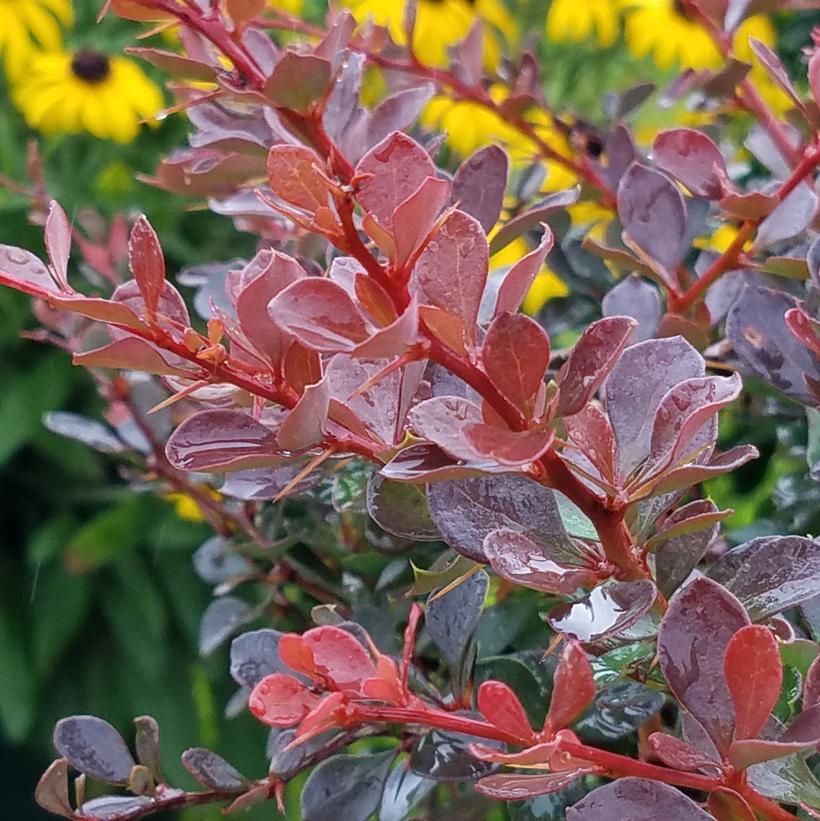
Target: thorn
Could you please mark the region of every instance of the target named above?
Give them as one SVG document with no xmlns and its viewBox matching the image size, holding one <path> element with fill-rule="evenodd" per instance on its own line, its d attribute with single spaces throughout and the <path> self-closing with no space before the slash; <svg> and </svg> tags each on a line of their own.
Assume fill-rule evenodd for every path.
<svg viewBox="0 0 820 821">
<path fill-rule="evenodd" d="M 306 464 L 276 496 L 272 501 L 273 505 L 282 499 L 317 467 L 321 464 L 334 453 L 334 448 L 330 447 L 323 451 Z"/>
<path fill-rule="evenodd" d="M 166 398 L 149 409 L 146 413 L 146 415 L 152 414 L 172 405 L 181 400 L 189 396 L 197 390 L 210 384 L 208 380 L 200 380 L 192 384 L 180 391 Z"/>
<path fill-rule="evenodd" d="M 457 578 L 435 593 L 430 597 L 429 602 L 434 601 L 442 597 L 469 579 L 484 567 L 480 564 L 477 563 L 465 573 Z"/>
<path fill-rule="evenodd" d="M 564 639 L 564 635 L 559 633 L 553 639 L 543 654 L 542 659 L 543 660 L 549 657 L 557 648 Z"/>
</svg>

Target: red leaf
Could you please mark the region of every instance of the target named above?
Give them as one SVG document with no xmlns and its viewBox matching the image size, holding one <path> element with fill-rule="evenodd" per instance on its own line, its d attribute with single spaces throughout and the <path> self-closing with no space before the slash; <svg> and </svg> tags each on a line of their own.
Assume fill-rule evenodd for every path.
<svg viewBox="0 0 820 821">
<path fill-rule="evenodd" d="M 306 386 L 298 402 L 282 422 L 277 432 L 277 442 L 283 450 L 294 452 L 304 451 L 321 443 L 325 435 L 330 399 L 330 394 L 327 381 L 324 377 L 319 383 Z"/>
<path fill-rule="evenodd" d="M 419 310 L 417 303 L 413 299 L 402 315 L 386 326 L 376 331 L 369 339 L 357 346 L 353 353 L 358 358 L 381 358 L 398 356 L 413 347 L 418 341 Z"/>
<path fill-rule="evenodd" d="M 555 732 L 571 724 L 595 699 L 596 689 L 591 666 L 580 644 L 569 640 L 564 649 L 553 679 L 553 690 L 549 708 L 544 727 L 549 732 Z"/>
<path fill-rule="evenodd" d="M 479 407 L 468 400 L 457 397 L 443 396 L 426 400 L 413 407 L 408 415 L 409 425 L 422 437 L 437 445 L 456 459 L 471 460 L 479 458 L 479 454 L 474 446 L 465 438 L 465 423 L 481 423 L 481 411 Z"/>
<path fill-rule="evenodd" d="M 263 723 L 276 727 L 290 727 L 298 723 L 321 701 L 321 697 L 313 693 L 303 684 L 291 676 L 279 672 L 267 676 L 257 683 L 250 695 L 248 704 L 250 712 Z"/>
<path fill-rule="evenodd" d="M 649 742 L 656 756 L 665 764 L 674 769 L 689 771 L 696 771 L 705 768 L 720 769 L 721 765 L 687 743 L 675 737 L 660 732 L 656 732 L 649 736 Z"/>
<path fill-rule="evenodd" d="M 397 207 L 415 193 L 428 177 L 436 177 L 436 169 L 428 153 L 417 143 L 409 137 L 398 132 L 393 132 L 367 153 L 356 167 L 356 178 L 359 182 L 358 189 L 358 199 L 364 209 L 384 227 L 390 229 L 393 225 L 393 217 Z"/>
<path fill-rule="evenodd" d="M 56 201 L 51 201 L 45 225 L 45 242 L 51 264 L 52 272 L 61 289 L 66 291 L 70 290 L 67 279 L 67 269 L 71 244 L 71 226 L 63 209 Z"/>
<path fill-rule="evenodd" d="M 316 153 L 306 147 L 297 145 L 275 145 L 270 150 L 267 160 L 267 170 L 270 186 L 274 194 L 289 204 L 297 207 L 313 215 L 321 208 L 328 208 L 332 184 L 322 171 L 323 162 Z"/>
<path fill-rule="evenodd" d="M 477 219 L 486 232 L 490 232 L 499 218 L 507 185 L 509 160 L 505 151 L 496 145 L 489 145 L 478 150 L 460 164 L 453 181 L 453 199 L 456 206 Z"/>
<path fill-rule="evenodd" d="M 777 642 L 771 631 L 762 625 L 749 625 L 740 629 L 728 643 L 724 659 L 724 672 L 735 711 L 735 739 L 755 739 L 767 720 L 779 696 L 783 674 Z"/>
<path fill-rule="evenodd" d="M 165 376 L 196 377 L 201 371 L 183 360 L 179 360 L 181 367 L 170 361 L 178 359 L 170 354 L 165 354 L 148 342 L 135 337 L 125 337 L 103 347 L 73 355 L 73 363 L 89 368 L 97 367 L 121 370 L 133 370 Z"/>
<path fill-rule="evenodd" d="M 448 200 L 450 193 L 450 185 L 448 181 L 433 177 L 427 177 L 415 192 L 397 206 L 393 216 L 393 234 L 395 241 L 395 265 L 402 267 L 421 245 L 432 229 L 441 210 Z"/>
<path fill-rule="evenodd" d="M 496 727 L 521 739 L 523 743 L 528 743 L 534 735 L 525 711 L 515 692 L 507 685 L 498 681 L 485 681 L 480 686 L 477 695 L 477 705 L 479 710 L 486 719 Z"/>
<path fill-rule="evenodd" d="M 556 412 L 558 416 L 569 416 L 580 411 L 597 390 L 614 365 L 618 357 L 629 341 L 632 329 L 638 324 L 632 317 L 608 317 L 593 323 L 587 328 L 572 350 L 566 362 L 556 376 L 556 381 L 559 387 L 558 402 Z"/>
<path fill-rule="evenodd" d="M 488 273 L 488 247 L 486 237 L 479 223 L 472 217 L 461 211 L 454 211 L 445 220 L 420 256 L 415 266 L 414 277 L 422 296 L 420 301 L 444 310 L 460 318 L 467 338 L 475 340 L 476 323 Z"/>
<path fill-rule="evenodd" d="M 362 645 L 352 634 L 341 628 L 334 626 L 322 626 L 306 631 L 301 638 L 306 649 L 312 654 L 313 666 L 312 671 L 303 667 L 297 671 L 328 679 L 342 692 L 358 692 L 361 686 L 369 679 L 376 677 L 377 669 L 369 654 Z M 287 635 L 282 637 L 279 647 L 280 657 L 288 666 L 292 666 L 293 656 L 291 652 L 291 643 Z"/>
<path fill-rule="evenodd" d="M 163 290 L 165 279 L 165 262 L 157 235 L 145 216 L 141 215 L 135 224 L 130 235 L 128 251 L 129 267 L 139 287 L 140 292 L 145 302 L 149 318 L 156 313 Z"/>
<path fill-rule="evenodd" d="M 757 817 L 743 797 L 738 793 L 727 787 L 719 787 L 710 793 L 708 800 L 708 807 L 713 816 L 720 821 L 755 821 Z"/>
<path fill-rule="evenodd" d="M 292 334 L 306 347 L 321 353 L 350 352 L 369 337 L 370 330 L 358 307 L 342 286 L 330 280 L 316 277 L 309 277 L 292 283 L 269 303 L 268 312 L 275 323 L 283 330 Z"/>
<path fill-rule="evenodd" d="M 615 455 L 616 449 L 613 430 L 607 416 L 594 404 L 588 403 L 579 412 L 565 419 L 566 428 L 572 441 L 597 469 L 606 482 L 615 483 Z"/>
<path fill-rule="evenodd" d="M 545 223 L 541 241 L 537 247 L 513 265 L 504 277 L 498 291 L 494 311 L 495 315 L 505 312 L 515 313 L 519 309 L 537 274 L 554 244 L 554 236 L 552 231 Z"/>
<path fill-rule="evenodd" d="M 527 431 L 513 431 L 485 423 L 463 425 L 463 438 L 475 451 L 480 458 L 492 460 L 500 464 L 512 467 L 528 465 L 539 459 L 550 447 L 554 438 L 554 430 L 544 431 L 533 430 Z"/>
<path fill-rule="evenodd" d="M 33 296 L 45 298 L 53 294 L 61 293 L 60 287 L 47 267 L 38 257 L 26 250 L 12 246 L 0 245 L 0 283 Z"/>
<path fill-rule="evenodd" d="M 652 158 L 656 165 L 669 173 L 685 185 L 693 195 L 710 199 L 719 199 L 723 196 L 725 184 L 728 180 L 728 174 L 723 157 L 717 146 L 706 134 L 692 129 L 680 128 L 660 132 L 655 138 L 652 148 Z"/>
<path fill-rule="evenodd" d="M 551 559 L 549 547 L 537 544 L 524 534 L 508 529 L 498 529 L 488 534 L 483 540 L 483 553 L 497 575 L 515 584 L 549 593 L 560 594 L 571 594 L 580 587 L 594 582 L 596 578 L 592 572 L 574 567 L 567 567 Z"/>
<path fill-rule="evenodd" d="M 563 790 L 583 775 L 597 771 L 593 767 L 589 768 L 539 775 L 499 774 L 488 776 L 480 780 L 475 786 L 475 790 L 481 794 L 493 799 L 510 801 L 515 800 L 522 800 Z"/>
<path fill-rule="evenodd" d="M 530 419 L 534 414 L 537 394 L 544 383 L 544 379 L 550 360 L 550 344 L 548 335 L 535 321 L 521 314 L 502 313 L 495 318 L 487 332 L 481 352 L 481 360 L 485 371 L 498 389 Z"/>
</svg>

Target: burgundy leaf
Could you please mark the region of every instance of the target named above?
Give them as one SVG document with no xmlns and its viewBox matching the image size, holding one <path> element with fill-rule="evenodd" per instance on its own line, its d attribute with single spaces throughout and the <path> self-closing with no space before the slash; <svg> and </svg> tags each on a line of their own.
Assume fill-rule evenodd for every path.
<svg viewBox="0 0 820 821">
<path fill-rule="evenodd" d="M 673 273 L 687 250 L 686 233 L 686 210 L 683 198 L 676 186 L 662 173 L 634 162 L 621 179 L 618 189 L 618 214 L 627 236 L 653 261 L 660 266 L 659 272 L 667 283 L 675 285 L 676 279 Z"/>
<path fill-rule="evenodd" d="M 236 298 L 236 311 L 242 332 L 257 352 L 275 368 L 281 367 L 286 352 L 292 343 L 292 337 L 274 321 L 268 311 L 268 304 L 291 283 L 307 276 L 303 268 L 292 258 L 275 251 L 263 249 L 245 267 L 241 277 L 242 287 Z"/>
<path fill-rule="evenodd" d="M 702 577 L 694 580 L 677 592 L 670 601 L 658 634 L 658 651 L 661 668 L 670 689 L 680 703 L 702 725 L 723 756 L 729 751 L 734 731 L 734 711 L 730 694 L 725 681 L 723 663 L 726 649 L 732 637 L 740 628 L 749 624 L 748 616 L 739 601 L 726 590 L 711 580 Z"/>
<path fill-rule="evenodd" d="M 396 207 L 393 220 L 393 237 L 395 241 L 395 262 L 399 267 L 404 265 L 419 248 L 432 230 L 438 216 L 450 196 L 450 185 L 448 181 L 432 176 L 424 180 L 417 190 Z"/>
<path fill-rule="evenodd" d="M 630 317 L 607 317 L 588 326 L 572 350 L 566 362 L 556 376 L 556 381 L 559 387 L 558 402 L 556 412 L 557 416 L 570 416 L 583 408 L 607 376 L 629 340 L 631 332 L 637 323 Z"/>
<path fill-rule="evenodd" d="M 428 495 L 431 513 L 446 542 L 461 554 L 476 561 L 486 562 L 482 546 L 486 535 L 500 528 L 509 529 L 525 534 L 538 545 L 543 546 L 547 555 L 563 564 L 578 565 L 578 557 L 576 549 L 566 549 L 570 543 L 553 492 L 528 478 L 513 476 L 484 476 L 477 478 L 436 484 L 429 488 Z"/>
<path fill-rule="evenodd" d="M 550 704 L 544 727 L 547 732 L 553 733 L 568 726 L 585 710 L 591 705 L 595 697 L 596 689 L 591 665 L 581 646 L 576 642 L 568 640 L 563 651 L 553 678 L 553 686 Z"/>
<path fill-rule="evenodd" d="M 205 62 L 162 49 L 141 47 L 129 47 L 125 49 L 126 53 L 147 61 L 172 77 L 180 77 L 186 80 L 196 80 L 206 82 L 214 82 L 217 71 L 216 67 Z"/>
<path fill-rule="evenodd" d="M 814 190 L 806 184 L 800 184 L 780 202 L 759 226 L 753 247 L 756 252 L 774 244 L 801 234 L 811 223 L 817 211 L 818 199 Z"/>
<path fill-rule="evenodd" d="M 274 145 L 270 150 L 267 160 L 267 174 L 272 192 L 282 200 L 313 215 L 320 209 L 327 209 L 331 200 L 331 183 L 324 174 L 322 161 L 315 152 L 302 145 Z"/>
<path fill-rule="evenodd" d="M 720 199 L 723 195 L 725 186 L 729 178 L 723 157 L 717 146 L 706 134 L 692 129 L 680 128 L 660 132 L 655 138 L 652 148 L 652 158 L 656 165 L 683 183 L 693 195 L 713 200 Z"/>
<path fill-rule="evenodd" d="M 609 582 L 596 588 L 579 600 L 554 607 L 548 612 L 548 621 L 555 631 L 575 638 L 583 642 L 596 642 L 608 637 L 616 636 L 634 624 L 649 611 L 656 597 L 656 589 L 652 582 L 646 579 L 632 582 Z"/>
<path fill-rule="evenodd" d="M 306 387 L 298 402 L 282 422 L 276 434 L 278 444 L 283 450 L 299 452 L 322 443 L 325 434 L 330 398 L 330 394 L 327 379 L 323 378 L 320 382 Z"/>
<path fill-rule="evenodd" d="M 414 271 L 415 281 L 425 303 L 444 310 L 460 318 L 466 335 L 470 339 L 475 339 L 475 326 L 488 272 L 488 249 L 486 237 L 479 223 L 472 217 L 462 211 L 454 211 L 440 226 L 438 230 L 418 259 Z"/>
<path fill-rule="evenodd" d="M 489 328 L 481 350 L 481 360 L 485 371 L 496 386 L 527 418 L 532 418 L 539 391 L 544 384 L 544 379 L 550 360 L 550 342 L 546 332 L 533 320 L 521 314 L 502 313 L 496 316 Z"/>
<path fill-rule="evenodd" d="M 671 768 L 686 771 L 695 771 L 705 769 L 717 769 L 721 767 L 720 763 L 710 758 L 689 744 L 677 738 L 664 733 L 656 732 L 649 735 L 649 741 L 653 751 L 659 760 Z"/>
<path fill-rule="evenodd" d="M 141 215 L 133 227 L 129 240 L 128 251 L 129 268 L 135 279 L 145 303 L 149 318 L 156 313 L 164 289 L 165 277 L 165 265 L 163 255 L 157 235 L 145 216 Z"/>
<path fill-rule="evenodd" d="M 504 773 L 487 776 L 478 781 L 475 787 L 475 791 L 491 799 L 507 801 L 523 800 L 560 791 L 569 786 L 580 777 L 586 774 L 596 772 L 594 767 L 580 769 L 537 775 L 515 774 Z"/>
<path fill-rule="evenodd" d="M 757 737 L 770 715 L 779 696 L 783 673 L 777 641 L 769 628 L 761 625 L 749 625 L 740 629 L 729 641 L 724 659 L 724 673 L 735 712 L 735 738 L 740 739 L 753 739 Z"/>
<path fill-rule="evenodd" d="M 356 304 L 342 287 L 331 280 L 315 277 L 309 277 L 292 283 L 274 298 L 268 305 L 269 315 L 280 328 L 296 337 L 305 347 L 323 353 L 350 352 L 371 335 L 367 323 Z"/>
<path fill-rule="evenodd" d="M 490 250 L 493 255 L 505 247 L 515 239 L 541 224 L 552 214 L 578 202 L 580 195 L 580 187 L 555 192 L 549 195 L 529 209 L 513 218 L 503 225 L 493 238 L 490 244 Z"/>
<path fill-rule="evenodd" d="M 804 602 L 816 595 L 820 582 L 820 542 L 797 536 L 774 536 L 757 538 L 723 554 L 709 569 L 709 576 L 732 592 L 746 607 L 752 620 L 760 620 Z"/>
<path fill-rule="evenodd" d="M 653 419 L 663 396 L 678 383 L 690 378 L 703 376 L 705 372 L 704 361 L 700 354 L 681 337 L 654 339 L 631 346 L 623 352 L 605 385 L 606 406 L 617 444 L 618 466 L 621 476 L 626 477 L 649 456 Z"/>
<path fill-rule="evenodd" d="M 498 315 L 504 312 L 515 313 L 519 309 L 537 274 L 554 244 L 554 234 L 545 223 L 541 241 L 537 247 L 513 265 L 505 275 L 498 289 L 494 311 L 494 315 Z"/>
<path fill-rule="evenodd" d="M 702 810 L 690 799 L 673 787 L 660 782 L 626 776 L 594 790 L 566 811 L 566 821 L 656 821 L 663 819 L 678 821 L 714 821 L 711 816 Z"/>
<path fill-rule="evenodd" d="M 794 87 L 783 64 L 777 54 L 764 43 L 753 37 L 749 37 L 748 41 L 749 45 L 775 83 L 786 93 L 798 109 L 805 111 L 803 100 Z"/>
<path fill-rule="evenodd" d="M 565 419 L 566 428 L 572 441 L 589 461 L 599 472 L 602 478 L 609 483 L 614 483 L 615 469 L 615 448 L 614 433 L 607 417 L 594 403 L 589 403 L 577 413 Z"/>
<path fill-rule="evenodd" d="M 509 529 L 500 529 L 489 532 L 483 541 L 483 553 L 496 574 L 515 584 L 549 593 L 560 594 L 570 594 L 582 586 L 593 584 L 597 577 L 590 571 L 560 564 L 552 559 L 549 547 L 536 544 L 525 534 Z M 560 553 L 574 550 L 568 538 L 566 543 L 553 552 Z"/>
<path fill-rule="evenodd" d="M 683 489 L 730 471 L 734 470 L 754 459 L 758 458 L 759 453 L 755 447 L 750 445 L 741 445 L 723 453 L 715 453 L 707 464 L 696 464 L 686 465 L 680 468 L 668 470 L 652 483 L 651 494 L 657 495 Z"/>
<path fill-rule="evenodd" d="M 637 275 L 624 276 L 602 299 L 602 312 L 604 316 L 629 316 L 635 319 L 637 324 L 633 331 L 632 338 L 634 342 L 640 342 L 654 337 L 663 313 L 659 291 L 656 287 Z"/>
<path fill-rule="evenodd" d="M 171 434 L 166 446 L 166 454 L 172 465 L 180 470 L 191 471 L 213 471 L 255 467 L 276 462 L 279 451 L 275 433 L 245 413 L 235 410 L 203 410 L 187 419 Z"/>
<path fill-rule="evenodd" d="M 358 198 L 363 208 L 388 230 L 393 224 L 393 215 L 399 205 L 419 189 L 427 178 L 436 176 L 436 169 L 429 155 L 420 145 L 404 134 L 394 131 L 366 154 L 356 167 L 356 177 L 359 181 Z"/>
<path fill-rule="evenodd" d="M 507 183 L 509 161 L 506 152 L 495 144 L 479 149 L 460 165 L 455 175 L 453 183 L 453 202 L 460 209 L 476 219 L 488 234 L 495 225 L 500 215 Z"/>
<path fill-rule="evenodd" d="M 522 431 L 512 431 L 489 424 L 482 423 L 468 424 L 463 426 L 463 439 L 472 447 L 479 458 L 490 459 L 500 464 L 512 467 L 532 464 L 545 454 L 552 444 L 555 435 L 553 430 L 543 431 L 536 430 Z"/>
<path fill-rule="evenodd" d="M 415 123 L 424 107 L 435 92 L 434 86 L 428 82 L 421 85 L 401 90 L 385 98 L 374 108 L 367 124 L 366 148 L 373 146 L 385 139 L 392 132 L 403 132 L 409 130 Z"/>
<path fill-rule="evenodd" d="M 486 475 L 488 465 L 480 463 L 455 464 L 451 457 L 435 445 L 424 444 L 405 448 L 393 457 L 380 471 L 383 477 L 394 481 L 416 483 L 432 483 L 466 479 Z"/>
<path fill-rule="evenodd" d="M 689 461 L 705 448 L 711 448 L 717 433 L 717 427 L 714 417 L 721 408 L 737 398 L 741 389 L 741 378 L 735 373 L 728 377 L 699 377 L 683 381 L 670 390 L 659 403 L 655 416 L 650 445 L 650 455 L 642 472 L 643 475 L 651 475 L 671 465 L 676 465 L 684 459 Z"/>
<path fill-rule="evenodd" d="M 528 743 L 534 735 L 523 706 L 513 690 L 508 685 L 498 681 L 484 681 L 479 688 L 477 695 L 477 705 L 479 710 L 486 719 L 496 727 L 519 738 Z"/>
<path fill-rule="evenodd" d="M 709 793 L 708 806 L 710 811 L 718 821 L 756 821 L 757 817 L 744 798 L 737 792 L 727 787 L 719 787 Z"/>
<path fill-rule="evenodd" d="M 71 226 L 63 208 L 55 201 L 51 200 L 45 225 L 45 242 L 51 264 L 51 271 L 61 290 L 69 291 L 67 272 L 71 243 Z"/>
</svg>

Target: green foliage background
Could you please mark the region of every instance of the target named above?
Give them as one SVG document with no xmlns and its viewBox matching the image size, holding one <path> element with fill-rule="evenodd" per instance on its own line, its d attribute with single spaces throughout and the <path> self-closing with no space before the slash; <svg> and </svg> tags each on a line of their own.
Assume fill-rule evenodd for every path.
<svg viewBox="0 0 820 821">
<path fill-rule="evenodd" d="M 155 714 L 162 728 L 167 771 L 181 783 L 188 783 L 177 759 L 187 745 L 215 747 L 248 775 L 260 775 L 265 732 L 247 716 L 225 721 L 222 708 L 234 689 L 227 674 L 227 649 L 201 661 L 196 652 L 198 622 L 211 593 L 191 570 L 190 553 L 209 535 L 206 526 L 179 520 L 168 502 L 127 492 L 104 457 L 46 431 L 41 422 L 44 411 L 60 409 L 95 415 L 100 409 L 91 379 L 63 353 L 20 338 L 20 331 L 34 325 L 27 299 L 0 288 L 0 817 L 23 821 L 43 817 L 31 800 L 35 779 L 51 758 L 50 734 L 54 721 L 65 714 L 94 712 L 126 731 L 133 715 Z M 70 215 L 90 204 L 104 212 L 145 211 L 156 226 L 169 259 L 169 268 L 251 254 L 254 239 L 236 233 L 230 222 L 136 181 L 136 173 L 150 173 L 161 155 L 184 140 L 185 119 L 172 116 L 157 129 L 144 129 L 136 143 L 123 147 L 80 136 L 41 141 L 49 187 Z M 711 484 L 714 501 L 737 510 L 728 527 L 735 542 L 767 532 L 817 532 L 820 527 L 820 490 L 805 478 L 806 424 L 801 410 L 760 388 L 751 391 L 755 414 L 737 408 L 723 419 L 723 443 L 754 442 L 764 455 L 746 469 Z M 649 63 L 635 64 L 620 45 L 604 51 L 541 43 L 548 94 L 553 101 L 594 118 L 600 115 L 602 93 L 623 89 L 656 73 Z M 133 40 L 137 27 L 111 17 L 94 26 L 97 2 L 77 0 L 78 24 L 68 43 L 118 51 Z M 23 181 L 28 133 L 0 81 L 0 175 Z M 0 189 L 0 242 L 42 251 L 41 229 L 27 224 L 25 199 Z M 815 14 L 778 19 L 784 51 L 795 68 Z M 522 31 L 543 32 L 544 2 L 513 2 Z M 309 9 L 313 16 L 322 14 L 318 0 Z M 269 806 L 255 817 L 273 817 Z"/>
</svg>

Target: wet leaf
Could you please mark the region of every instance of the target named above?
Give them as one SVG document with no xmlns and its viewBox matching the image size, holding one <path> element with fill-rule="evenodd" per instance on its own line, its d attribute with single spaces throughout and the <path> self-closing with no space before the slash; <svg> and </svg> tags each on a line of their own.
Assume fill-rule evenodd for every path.
<svg viewBox="0 0 820 821">
<path fill-rule="evenodd" d="M 99 821 L 115 821 L 120 818 L 128 818 L 133 812 L 144 811 L 154 803 L 152 798 L 144 796 L 131 797 L 119 796 L 105 796 L 83 803 L 78 809 L 80 816 L 85 819 L 99 819 Z"/>
<path fill-rule="evenodd" d="M 44 229 L 45 242 L 49 257 L 52 273 L 62 290 L 70 290 L 67 278 L 67 273 L 71 244 L 72 229 L 66 214 L 57 201 L 50 201 Z"/>
<path fill-rule="evenodd" d="M 245 791 L 250 785 L 250 781 L 224 759 L 212 751 L 205 748 L 189 748 L 182 755 L 181 759 L 184 766 L 200 784 L 212 790 L 240 793 Z"/>
<path fill-rule="evenodd" d="M 389 751 L 377 754 L 364 756 L 336 755 L 321 762 L 311 773 L 302 790 L 300 802 L 301 814 L 305 821 L 338 821 L 342 807 L 346 821 L 366 821 L 379 806 L 394 753 Z"/>
<path fill-rule="evenodd" d="M 802 184 L 796 187 L 765 219 L 758 228 L 754 243 L 754 250 L 758 251 L 782 241 L 796 236 L 804 231 L 811 223 L 817 211 L 818 202 L 816 193 L 808 185 Z"/>
<path fill-rule="evenodd" d="M 544 231 L 539 245 L 513 265 L 505 275 L 498 288 L 494 310 L 494 316 L 506 312 L 515 313 L 519 309 L 537 274 L 541 269 L 554 244 L 554 236 L 552 230 L 544 223 Z"/>
<path fill-rule="evenodd" d="M 107 426 L 93 419 L 69 412 L 51 411 L 44 415 L 43 420 L 44 426 L 54 433 L 79 442 L 93 448 L 99 452 L 108 454 L 121 453 L 127 449 L 123 443 Z"/>
<path fill-rule="evenodd" d="M 494 236 L 490 244 L 490 251 L 492 256 L 505 247 L 518 237 L 539 225 L 556 212 L 574 204 L 580 199 L 580 187 L 575 187 L 550 194 L 527 210 L 505 223 Z"/>
<path fill-rule="evenodd" d="M 386 781 L 378 814 L 378 821 L 405 821 L 410 815 L 415 806 L 427 796 L 435 788 L 435 782 L 417 774 L 410 769 L 405 762 L 401 762 L 392 769 Z"/>
<path fill-rule="evenodd" d="M 456 669 L 460 666 L 477 627 L 483 606 L 488 584 L 488 578 L 485 572 L 478 572 L 442 596 L 428 601 L 425 620 L 426 629 L 452 670 Z"/>
<path fill-rule="evenodd" d="M 750 621 L 739 601 L 726 590 L 711 580 L 701 577 L 692 581 L 674 595 L 662 622 L 658 637 L 658 651 L 661 669 L 670 689 L 680 703 L 703 727 L 722 754 L 727 752 L 731 743 L 735 724 L 734 711 L 730 694 L 724 678 L 723 666 L 726 649 L 733 635 Z"/>
<path fill-rule="evenodd" d="M 459 208 L 477 220 L 485 232 L 489 232 L 495 225 L 500 214 L 507 183 L 509 161 L 506 152 L 496 145 L 490 145 L 479 149 L 461 163 L 454 177 L 452 199 Z"/>
<path fill-rule="evenodd" d="M 790 755 L 785 757 L 751 766 L 746 772 L 749 783 L 756 791 L 769 798 L 793 804 L 797 804 L 803 802 L 813 807 L 820 807 L 820 786 L 801 755 Z"/>
<path fill-rule="evenodd" d="M 279 654 L 279 641 L 282 635 L 279 631 L 267 628 L 243 633 L 232 640 L 230 651 L 230 674 L 237 683 L 251 689 L 265 676 L 278 672 L 292 672 L 281 660 Z"/>
<path fill-rule="evenodd" d="M 704 769 L 711 770 L 720 768 L 721 764 L 703 753 L 691 745 L 677 738 L 664 733 L 656 732 L 649 736 L 649 741 L 653 751 L 660 761 L 672 768 L 687 771 L 696 771 Z"/>
<path fill-rule="evenodd" d="M 250 561 L 240 554 L 227 539 L 216 534 L 202 544 L 195 552 L 193 556 L 193 564 L 198 576 L 209 584 L 216 585 L 236 577 L 254 573 L 254 568 Z"/>
<path fill-rule="evenodd" d="M 704 133 L 691 129 L 682 128 L 662 131 L 655 138 L 652 148 L 652 158 L 656 165 L 683 183 L 693 195 L 710 199 L 720 199 L 724 193 L 724 187 L 729 177 L 722 154 L 715 143 Z"/>
<path fill-rule="evenodd" d="M 388 532 L 399 537 L 420 541 L 436 541 L 442 538 L 431 516 L 425 488 L 403 483 L 393 482 L 375 473 L 368 478 L 367 497 L 367 507 L 370 515 L 378 525 Z"/>
<path fill-rule="evenodd" d="M 282 449 L 293 452 L 300 452 L 321 444 L 325 437 L 330 401 L 330 391 L 328 381 L 324 378 L 315 384 L 306 386 L 298 402 L 283 420 L 278 429 L 276 436 L 277 442 Z"/>
<path fill-rule="evenodd" d="M 234 631 L 251 617 L 252 609 L 247 603 L 234 596 L 222 596 L 212 601 L 202 615 L 199 632 L 199 653 L 204 656 L 208 655 L 218 648 Z"/>
<path fill-rule="evenodd" d="M 129 239 L 128 252 L 129 268 L 139 287 L 140 292 L 145 302 L 149 318 L 157 311 L 165 282 L 165 263 L 158 237 L 144 214 L 138 219 L 133 228 Z"/>
<path fill-rule="evenodd" d="M 302 721 L 306 715 L 317 708 L 322 701 L 322 697 L 308 689 L 305 684 L 290 675 L 278 673 L 265 676 L 255 685 L 248 699 L 248 709 L 257 719 L 271 727 L 291 727 Z M 334 694 L 338 698 L 340 694 Z"/>
<path fill-rule="evenodd" d="M 567 810 L 566 821 L 611 821 L 615 818 L 631 821 L 656 821 L 660 818 L 674 819 L 678 821 L 712 821 L 711 816 L 704 812 L 690 799 L 673 787 L 659 782 L 638 778 L 629 777 L 619 779 L 594 790 L 579 802 Z"/>
<path fill-rule="evenodd" d="M 727 552 L 710 567 L 708 573 L 711 578 L 723 585 L 743 603 L 753 620 L 758 621 L 808 600 L 816 595 L 820 581 L 820 542 L 797 536 L 774 536 L 755 539 Z"/>
<path fill-rule="evenodd" d="M 319 209 L 328 208 L 331 188 L 328 180 L 323 171 L 323 162 L 315 152 L 303 146 L 282 144 L 273 146 L 270 150 L 267 161 L 267 173 L 272 192 L 287 203 L 315 215 Z"/>
<path fill-rule="evenodd" d="M 663 314 L 660 294 L 657 288 L 639 276 L 634 275 L 624 277 L 610 290 L 604 296 L 602 302 L 602 311 L 605 317 L 620 316 L 629 316 L 636 320 L 637 324 L 632 331 L 632 341 L 639 342 L 653 338 Z"/>
<path fill-rule="evenodd" d="M 105 783 L 124 785 L 128 783 L 131 771 L 135 763 L 122 738 L 112 725 L 102 719 L 92 716 L 82 715 L 61 719 L 55 727 L 53 737 L 54 746 L 73 768 L 90 777 Z"/>
<path fill-rule="evenodd" d="M 515 692 L 507 685 L 498 681 L 485 681 L 479 686 L 477 694 L 477 707 L 486 720 L 502 731 L 518 737 L 524 741 L 528 741 L 534 736 L 526 712 Z"/>
<path fill-rule="evenodd" d="M 410 766 L 415 773 L 437 782 L 451 782 L 472 781 L 489 774 L 498 768 L 495 764 L 478 760 L 470 751 L 470 744 L 479 743 L 483 746 L 501 749 L 500 743 L 485 739 L 458 733 L 448 733 L 434 730 L 422 737 L 411 753 Z"/>
<path fill-rule="evenodd" d="M 573 641 L 567 641 L 553 678 L 553 686 L 551 699 L 544 727 L 553 732 L 568 726 L 591 704 L 595 697 L 596 689 L 591 665 L 581 646 Z"/>
<path fill-rule="evenodd" d="M 586 769 L 573 770 L 536 775 L 514 774 L 506 773 L 487 776 L 479 781 L 475 788 L 478 793 L 496 800 L 516 801 L 528 799 L 536 796 L 558 792 L 565 789 L 582 776 L 588 773 L 596 772 L 594 766 Z"/>
</svg>

